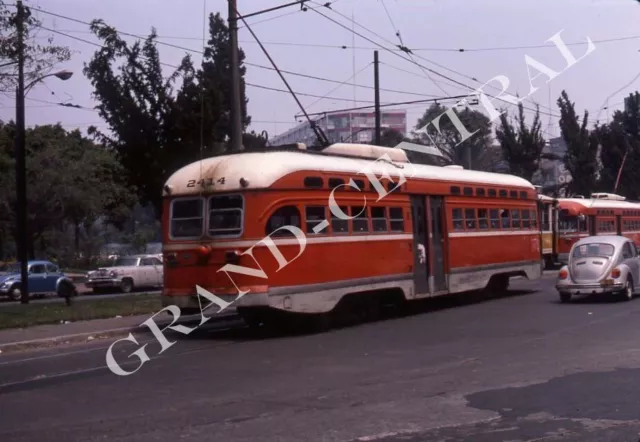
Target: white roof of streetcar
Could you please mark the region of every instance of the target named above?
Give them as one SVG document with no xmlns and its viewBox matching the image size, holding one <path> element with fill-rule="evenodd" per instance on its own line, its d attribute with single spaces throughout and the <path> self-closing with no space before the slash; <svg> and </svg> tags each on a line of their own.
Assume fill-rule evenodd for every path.
<svg viewBox="0 0 640 442">
<path fill-rule="evenodd" d="M 603 209 L 612 209 L 635 210 L 640 210 L 640 203 L 628 201 L 602 198 L 592 198 L 588 199 L 578 198 L 558 198 L 559 203 L 565 202 L 576 203 L 586 208 Z"/>
<path fill-rule="evenodd" d="M 363 171 L 369 170 L 380 176 L 386 174 L 398 178 L 401 171 L 407 178 L 500 186 L 518 187 L 536 190 L 528 180 L 513 175 L 466 170 L 459 166 L 433 166 L 409 163 L 405 151 L 401 149 L 359 144 L 336 143 L 316 153 L 307 153 L 304 145 L 298 145 L 298 150 L 276 150 L 268 151 L 239 153 L 208 158 L 188 165 L 176 171 L 166 182 L 164 189 L 164 195 L 198 195 L 203 192 L 226 192 L 240 190 L 267 188 L 283 177 L 296 172 L 307 171 L 311 174 L 316 173 L 346 173 L 365 177 Z M 204 189 L 199 185 L 187 187 L 188 181 L 218 180 L 224 177 L 224 183 L 214 182 L 213 186 Z M 385 155 L 396 165 L 384 161 L 374 161 Z M 243 187 L 241 179 L 245 181 Z"/>
</svg>

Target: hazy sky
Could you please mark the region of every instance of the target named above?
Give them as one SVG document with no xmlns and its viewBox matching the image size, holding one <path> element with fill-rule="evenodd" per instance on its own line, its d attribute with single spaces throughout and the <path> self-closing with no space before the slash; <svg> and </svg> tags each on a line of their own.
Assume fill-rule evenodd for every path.
<svg viewBox="0 0 640 442">
<path fill-rule="evenodd" d="M 498 74 L 510 78 L 509 94 L 526 96 L 530 89 L 525 58 L 526 54 L 560 73 L 567 64 L 556 47 L 545 41 L 560 31 L 565 43 L 581 43 L 568 47 L 577 59 L 585 53 L 587 35 L 595 42 L 596 50 L 547 84 L 544 75 L 533 82 L 538 89 L 529 99 L 540 103 L 544 129 L 552 136 L 558 136 L 557 117 L 558 111 L 555 102 L 562 89 L 566 90 L 581 112 L 588 108 L 594 121 L 600 111 L 600 120 L 607 119 L 607 110 L 601 109 L 607 99 L 611 108 L 621 108 L 623 97 L 640 86 L 634 79 L 640 75 L 640 4 L 635 0 L 384 0 L 336 0 L 331 7 L 343 16 L 324 8 L 318 10 L 351 28 L 350 16 L 355 14 L 355 30 L 384 47 L 355 36 L 355 50 L 351 33 L 312 11 L 302 12 L 296 6 L 247 19 L 280 69 L 345 82 L 357 71 L 355 91 L 351 80 L 342 86 L 337 83 L 286 75 L 293 89 L 299 93 L 335 97 L 323 99 L 299 95 L 308 112 L 317 112 L 354 106 L 354 93 L 359 107 L 373 103 L 373 49 L 379 49 L 381 88 L 408 93 L 381 91 L 382 103 L 417 100 L 433 96 L 462 95 L 470 90 L 429 72 L 430 80 L 422 68 L 399 56 L 408 57 L 392 48 L 400 41 L 395 34 L 398 29 L 405 45 L 413 50 L 415 62 L 475 89 Z M 221 0 L 39 0 L 25 2 L 31 6 L 82 21 L 101 18 L 121 31 L 145 36 L 152 26 L 156 28 L 160 41 L 201 51 L 204 13 L 220 12 L 227 17 L 227 2 Z M 30 91 L 26 116 L 28 125 L 61 123 L 67 128 L 106 127 L 95 111 L 62 107 L 40 101 L 71 103 L 93 108 L 92 87 L 81 70 L 97 48 L 93 45 L 42 29 L 39 38 L 54 37 L 57 44 L 68 45 L 74 52 L 73 60 L 59 67 L 75 71 L 74 77 L 65 82 L 52 78 Z M 293 127 L 299 110 L 291 95 L 248 86 L 249 112 L 254 121 L 251 127 L 257 131 L 267 130 L 271 136 Z M 82 39 L 97 42 L 84 24 L 36 12 L 45 27 Z M 274 71 L 247 66 L 247 83 L 279 89 L 287 89 Z M 264 66 L 271 65 L 246 29 L 241 29 L 239 39 L 248 62 Z M 284 0 L 238 0 L 238 11 L 245 14 L 288 2 Z M 186 51 L 160 45 L 161 61 L 177 65 Z M 1 119 L 10 120 L 16 115 L 12 98 L 2 97 Z M 409 125 L 413 126 L 428 104 L 400 106 L 409 110 Z M 522 47 L 550 45 L 544 49 Z M 319 3 L 310 2 L 309 7 L 317 7 Z M 476 51 L 458 52 L 459 48 Z M 200 57 L 191 53 L 197 63 Z"/>
</svg>

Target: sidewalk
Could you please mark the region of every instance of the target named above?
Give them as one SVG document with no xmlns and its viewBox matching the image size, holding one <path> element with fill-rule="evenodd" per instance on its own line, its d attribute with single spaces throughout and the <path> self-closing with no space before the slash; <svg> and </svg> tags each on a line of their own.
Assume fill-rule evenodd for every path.
<svg viewBox="0 0 640 442">
<path fill-rule="evenodd" d="M 143 322 L 151 317 L 151 315 L 142 315 L 117 318 L 101 319 L 63 324 L 53 324 L 36 326 L 27 328 L 0 330 L 0 355 L 10 352 L 28 349 L 47 347 L 59 344 L 65 344 L 87 342 L 97 339 L 127 336 L 131 332 L 149 330 L 145 327 L 139 327 Z M 172 316 L 168 314 L 163 314 L 156 317 L 156 321 L 160 328 L 170 324 Z M 199 323 L 201 315 L 191 315 L 189 316 L 181 316 L 175 324 L 181 324 L 195 321 Z M 235 311 L 213 317 L 211 321 L 235 317 Z"/>
</svg>

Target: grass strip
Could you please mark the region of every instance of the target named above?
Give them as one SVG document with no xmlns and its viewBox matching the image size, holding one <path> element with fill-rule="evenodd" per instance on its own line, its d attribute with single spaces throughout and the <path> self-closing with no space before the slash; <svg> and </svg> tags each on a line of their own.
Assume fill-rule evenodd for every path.
<svg viewBox="0 0 640 442">
<path fill-rule="evenodd" d="M 0 329 L 21 328 L 38 325 L 58 323 L 65 321 L 75 322 L 96 319 L 112 318 L 116 316 L 125 316 L 142 315 L 156 312 L 162 309 L 161 299 L 158 294 L 138 294 L 134 295 L 123 295 L 115 298 L 75 301 L 72 306 L 68 306 L 64 303 L 55 303 L 39 304 L 35 302 L 27 305 L 19 304 L 0 308 Z"/>
</svg>

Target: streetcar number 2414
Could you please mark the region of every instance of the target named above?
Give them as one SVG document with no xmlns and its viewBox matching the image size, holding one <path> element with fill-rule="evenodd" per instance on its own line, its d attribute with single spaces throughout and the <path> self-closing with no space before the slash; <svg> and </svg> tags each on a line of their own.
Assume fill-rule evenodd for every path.
<svg viewBox="0 0 640 442">
<path fill-rule="evenodd" d="M 223 177 L 215 181 L 213 178 L 204 179 L 198 180 L 200 181 L 192 180 L 188 181 L 187 187 L 196 187 L 196 185 L 198 185 L 202 187 L 207 187 L 214 186 L 216 183 L 221 184 L 225 184 L 225 177 Z"/>
</svg>

